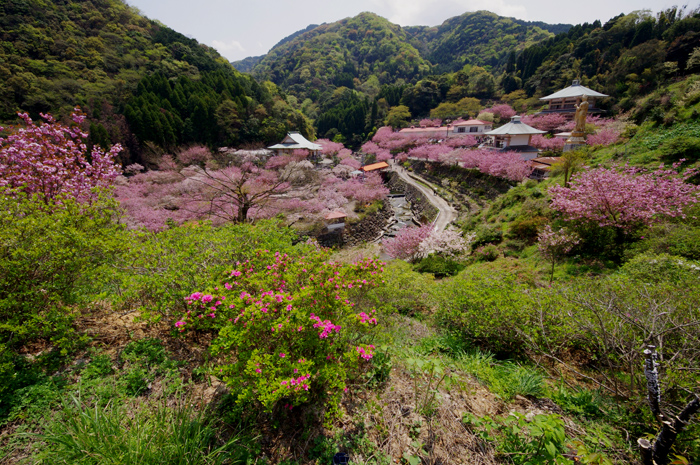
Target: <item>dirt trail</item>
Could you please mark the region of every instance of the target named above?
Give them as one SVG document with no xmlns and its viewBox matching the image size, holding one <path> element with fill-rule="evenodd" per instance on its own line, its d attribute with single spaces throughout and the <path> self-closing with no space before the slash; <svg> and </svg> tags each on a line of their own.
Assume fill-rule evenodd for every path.
<svg viewBox="0 0 700 465">
<path fill-rule="evenodd" d="M 392 162 L 391 169 L 399 175 L 401 179 L 419 189 L 433 205 L 437 207 L 439 211 L 437 218 L 433 223 L 433 228 L 437 231 L 443 231 L 452 222 L 457 218 L 457 212 L 447 201 L 434 193 L 436 188 L 433 184 L 419 177 L 409 173 L 402 167 Z"/>
</svg>

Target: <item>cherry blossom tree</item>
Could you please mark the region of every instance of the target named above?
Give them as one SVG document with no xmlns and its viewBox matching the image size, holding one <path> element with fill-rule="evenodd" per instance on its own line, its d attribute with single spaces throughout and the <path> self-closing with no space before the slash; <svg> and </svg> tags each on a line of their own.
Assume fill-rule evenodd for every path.
<svg viewBox="0 0 700 465">
<path fill-rule="evenodd" d="M 537 116 L 533 115 L 526 115 L 521 118 L 522 122 L 543 131 L 552 132 L 567 124 L 568 120 L 563 114 L 557 113 L 549 113 Z"/>
<path fill-rule="evenodd" d="M 432 229 L 432 225 L 424 225 L 420 227 L 412 227 L 401 229 L 394 238 L 384 240 L 382 244 L 387 254 L 392 258 L 406 260 L 413 263 L 418 257 L 420 244 L 431 235 Z"/>
<path fill-rule="evenodd" d="M 361 177 L 354 178 L 337 185 L 338 191 L 348 198 L 351 198 L 363 204 L 371 203 L 371 202 L 385 198 L 389 193 L 389 189 L 385 187 L 379 174 L 371 172 Z"/>
<path fill-rule="evenodd" d="M 441 119 L 433 119 L 427 118 L 426 119 L 422 119 L 419 123 L 420 127 L 439 127 L 443 124 Z"/>
<path fill-rule="evenodd" d="M 462 232 L 454 229 L 448 229 L 440 231 L 432 230 L 430 234 L 418 245 L 417 257 L 426 258 L 431 254 L 435 254 L 456 261 L 462 260 L 470 251 L 471 245 L 476 238 L 476 233 L 471 233 L 464 237 L 462 236 Z"/>
<path fill-rule="evenodd" d="M 37 126 L 26 113 L 18 114 L 26 125 L 4 138 L 0 138 L 0 188 L 10 195 L 21 192 L 39 196 L 47 205 L 64 197 L 88 202 L 94 200 L 99 194 L 96 188 L 106 188 L 111 186 L 120 173 L 119 167 L 114 163 L 114 159 L 122 149 L 119 144 L 115 144 L 106 152 L 96 145 L 90 152 L 83 141 L 88 135 L 80 129 L 79 125 L 86 119 L 77 107 L 71 117 L 75 125 L 67 126 L 59 123 L 50 115 L 41 115 L 44 120 L 43 124 Z"/>
<path fill-rule="evenodd" d="M 494 116 L 498 117 L 501 121 L 508 120 L 513 116 L 517 115 L 515 111 L 509 104 L 499 104 L 493 106 L 485 111 L 492 113 Z"/>
<path fill-rule="evenodd" d="M 557 137 L 548 138 L 541 134 L 534 134 L 531 139 L 531 145 L 539 149 L 547 151 L 562 151 L 566 143 L 565 139 Z"/>
<path fill-rule="evenodd" d="M 649 225 L 664 218 L 684 216 L 684 207 L 699 202 L 698 187 L 684 181 L 697 172 L 689 169 L 682 178 L 677 172 L 678 165 L 674 165 L 673 169 L 666 169 L 662 166 L 655 171 L 645 171 L 633 168 L 598 168 L 578 173 L 572 179 L 570 187 L 555 186 L 550 189 L 552 197 L 551 207 L 562 213 L 565 220 L 593 223 L 601 227 L 613 227 L 624 233 L 628 233 L 640 227 Z"/>
<path fill-rule="evenodd" d="M 546 225 L 542 231 L 538 235 L 538 249 L 541 255 L 546 259 L 551 261 L 550 285 L 553 279 L 555 263 L 572 250 L 574 246 L 580 242 L 580 238 L 576 233 L 570 232 L 562 228 L 556 231 L 552 230 L 551 225 Z"/>
<path fill-rule="evenodd" d="M 588 135 L 586 139 L 586 144 L 593 146 L 608 146 L 618 142 L 620 135 L 620 131 L 616 129 L 612 128 L 604 128 L 593 134 Z"/>
<path fill-rule="evenodd" d="M 460 151 L 462 159 L 461 166 L 468 168 L 477 169 L 483 173 L 515 181 L 520 181 L 526 178 L 531 173 L 532 169 L 528 163 L 516 152 L 507 152 L 478 149 L 466 149 Z"/>
</svg>

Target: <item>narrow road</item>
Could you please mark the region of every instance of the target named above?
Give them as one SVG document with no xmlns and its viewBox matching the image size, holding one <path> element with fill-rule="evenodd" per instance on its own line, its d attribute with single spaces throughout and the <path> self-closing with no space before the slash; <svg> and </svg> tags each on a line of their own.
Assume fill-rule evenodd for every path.
<svg viewBox="0 0 700 465">
<path fill-rule="evenodd" d="M 392 162 L 391 169 L 399 175 L 401 179 L 419 189 L 434 206 L 438 208 L 439 212 L 437 217 L 433 224 L 433 228 L 437 231 L 443 231 L 453 221 L 457 218 L 457 212 L 450 206 L 448 202 L 434 193 L 435 186 L 429 182 L 417 176 L 408 173 L 403 167 Z M 427 188 L 425 185 L 431 186 Z"/>
</svg>

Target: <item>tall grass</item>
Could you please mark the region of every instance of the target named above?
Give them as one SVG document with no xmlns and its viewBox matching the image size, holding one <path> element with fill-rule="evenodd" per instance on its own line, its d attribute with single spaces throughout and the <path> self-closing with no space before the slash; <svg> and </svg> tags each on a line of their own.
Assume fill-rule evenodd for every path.
<svg viewBox="0 0 700 465">
<path fill-rule="evenodd" d="M 48 425 L 45 433 L 39 437 L 44 446 L 31 462 L 36 464 L 117 465 L 216 465 L 245 463 L 244 452 L 240 444 L 240 437 L 235 437 L 218 446 L 217 432 L 202 412 L 192 411 L 182 404 L 171 408 L 163 403 L 142 407 L 132 413 L 124 404 L 109 404 L 105 407 L 89 407 L 74 398 L 72 404 L 66 406 L 59 416 Z"/>
</svg>

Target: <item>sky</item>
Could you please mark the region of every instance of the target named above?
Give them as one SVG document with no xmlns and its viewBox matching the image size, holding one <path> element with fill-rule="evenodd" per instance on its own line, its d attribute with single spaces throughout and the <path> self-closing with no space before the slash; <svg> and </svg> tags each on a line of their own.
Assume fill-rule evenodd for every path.
<svg viewBox="0 0 700 465">
<path fill-rule="evenodd" d="M 500 15 L 531 21 L 577 24 L 599 20 L 603 23 L 621 13 L 629 13 L 636 10 L 648 9 L 655 13 L 680 3 L 676 0 L 586 0 L 570 1 L 532 0 L 287 0 L 126 0 L 128 4 L 136 8 L 144 15 L 151 19 L 156 20 L 185 35 L 217 49 L 220 54 L 232 61 L 264 54 L 283 38 L 312 24 L 331 23 L 367 11 L 375 13 L 401 26 L 437 26 L 447 19 L 470 11 L 487 10 Z"/>
</svg>

